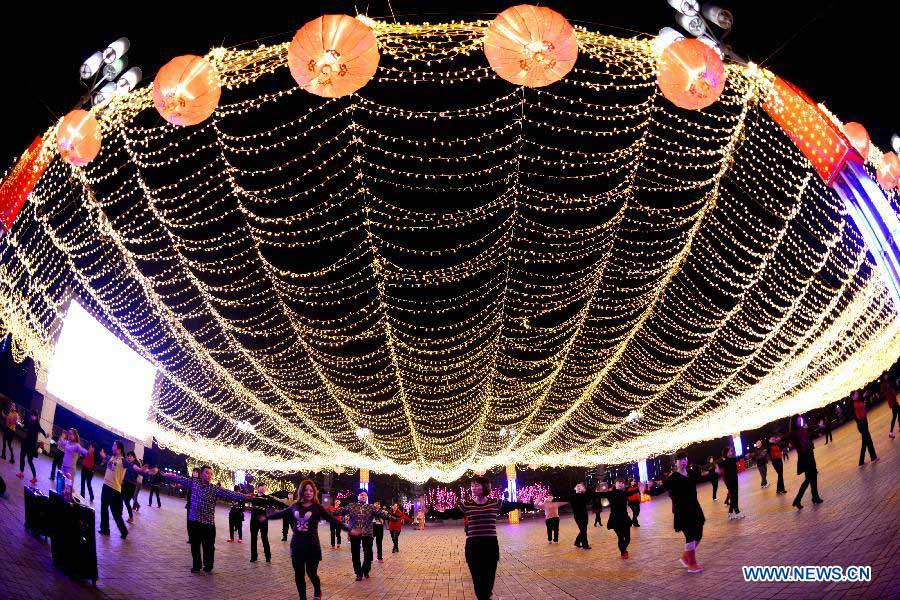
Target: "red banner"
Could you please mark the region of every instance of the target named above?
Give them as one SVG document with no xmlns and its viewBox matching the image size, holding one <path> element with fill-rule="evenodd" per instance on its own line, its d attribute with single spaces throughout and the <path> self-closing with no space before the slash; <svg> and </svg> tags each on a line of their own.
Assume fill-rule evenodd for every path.
<svg viewBox="0 0 900 600">
<path fill-rule="evenodd" d="M 849 156 L 855 153 L 849 141 L 830 120 L 821 111 L 813 100 L 800 89 L 778 76 L 775 81 L 772 93 L 763 106 L 766 111 L 783 129 L 808 159 L 825 182 L 830 185 L 836 175 L 841 169 Z"/>
<path fill-rule="evenodd" d="M 42 139 L 39 135 L 22 155 L 17 163 L 0 187 L 0 223 L 6 231 L 10 230 L 27 198 L 48 166 L 49 160 L 41 158 Z"/>
</svg>

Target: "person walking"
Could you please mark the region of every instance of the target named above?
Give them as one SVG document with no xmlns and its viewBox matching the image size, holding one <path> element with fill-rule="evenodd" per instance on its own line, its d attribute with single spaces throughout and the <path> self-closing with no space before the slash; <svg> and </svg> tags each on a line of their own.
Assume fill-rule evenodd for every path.
<svg viewBox="0 0 900 600">
<path fill-rule="evenodd" d="M 30 414 L 25 424 L 25 438 L 20 453 L 19 472 L 16 476 L 20 479 L 24 479 L 24 473 L 25 461 L 28 461 L 32 474 L 32 478 L 30 482 L 32 486 L 37 484 L 36 472 L 33 460 L 37 454 L 38 446 L 37 436 L 39 432 L 46 437 L 47 435 L 41 426 L 36 409 L 32 409 Z"/>
<path fill-rule="evenodd" d="M 341 545 L 341 534 L 342 528 L 334 526 L 333 522 L 329 521 L 331 524 L 331 549 L 340 549 Z M 327 510 L 333 514 L 335 510 L 339 509 L 341 506 L 341 502 L 339 499 L 335 499 L 333 506 L 329 507 Z M 342 522 L 343 517 L 339 516 L 335 516 L 338 523 Z"/>
<path fill-rule="evenodd" d="M 91 505 L 94 500 L 94 493 L 92 487 L 92 481 L 94 473 L 95 459 L 95 448 L 93 443 L 88 443 L 87 451 L 82 459 L 81 470 L 81 496 L 85 497 L 85 488 L 89 492 Z"/>
<path fill-rule="evenodd" d="M 640 487 L 636 479 L 631 478 L 628 487 L 626 488 L 626 492 L 628 504 L 632 512 L 631 522 L 634 527 L 641 527 L 638 521 L 638 517 L 640 513 L 641 493 Z"/>
<path fill-rule="evenodd" d="M 853 408 L 858 430 L 861 436 L 861 445 L 859 459 L 859 466 L 865 465 L 865 454 L 868 449 L 870 459 L 873 463 L 878 460 L 875 450 L 873 441 L 869 430 L 866 406 L 861 392 L 858 390 L 853 392 L 851 397 L 853 401 Z"/>
<path fill-rule="evenodd" d="M 549 495 L 534 505 L 535 507 L 544 511 L 545 517 L 545 523 L 547 534 L 548 544 L 558 543 L 560 518 L 559 520 L 559 508 L 568 502 L 556 502 L 553 497 Z"/>
<path fill-rule="evenodd" d="M 357 496 L 357 502 L 348 504 L 333 511 L 333 516 L 347 516 L 347 526 L 351 529 L 350 534 L 352 561 L 357 582 L 369 576 L 373 555 L 373 518 L 378 517 L 388 520 L 393 520 L 397 518 L 389 513 L 377 509 L 368 503 L 368 492 L 364 489 L 360 489 Z M 361 549 L 363 558 L 360 560 Z"/>
<path fill-rule="evenodd" d="M 331 526 L 350 531 L 348 527 L 340 522 L 333 514 L 321 506 L 315 484 L 309 480 L 304 480 L 299 485 L 296 496 L 297 500 L 285 509 L 266 515 L 261 515 L 256 518 L 268 520 L 287 519 L 291 526 L 293 533 L 290 544 L 292 565 L 294 570 L 295 582 L 300 600 L 306 600 L 306 577 L 313 584 L 313 600 L 320 600 L 322 596 L 321 581 L 317 572 L 318 566 L 322 559 L 321 547 L 318 534 L 318 525 L 321 520 L 328 521 Z"/>
<path fill-rule="evenodd" d="M 777 475 L 777 485 L 776 494 L 786 494 L 787 492 L 784 485 L 782 451 L 781 447 L 774 437 L 770 437 L 768 441 L 769 447 L 770 461 Z"/>
<path fill-rule="evenodd" d="M 723 449 L 722 458 L 718 464 L 722 473 L 722 477 L 728 491 L 729 515 L 729 520 L 739 520 L 744 518 L 739 507 L 739 493 L 737 463 L 733 446 L 730 444 Z"/>
<path fill-rule="evenodd" d="M 533 504 L 514 502 L 490 497 L 491 487 L 490 480 L 482 476 L 478 476 L 472 479 L 470 486 L 472 498 L 459 503 L 456 508 L 441 512 L 436 512 L 437 516 L 444 518 L 459 518 L 468 517 L 469 525 L 466 535 L 465 558 L 471 574 L 476 600 L 491 600 L 500 555 L 496 527 L 498 516 L 514 510 L 530 510 L 534 508 Z"/>
<path fill-rule="evenodd" d="M 218 498 L 235 501 L 247 498 L 244 494 L 227 490 L 212 484 L 212 468 L 204 464 L 199 470 L 199 479 L 189 478 L 173 473 L 163 473 L 163 477 L 190 488 L 190 501 L 188 513 L 188 519 L 192 561 L 191 573 L 198 573 L 201 569 L 207 573 L 213 571 L 214 563 L 216 530 L 215 525 L 215 509 Z M 149 471 L 145 466 L 145 473 Z"/>
<path fill-rule="evenodd" d="M 394 520 L 388 521 L 387 526 L 393 544 L 392 553 L 399 553 L 399 538 L 402 531 L 402 525 L 404 521 L 412 525 L 413 520 L 403 512 L 398 503 L 394 503 L 391 508 L 391 514 L 398 518 Z"/>
<path fill-rule="evenodd" d="M 895 436 L 893 431 L 896 422 L 900 421 L 900 404 L 898 404 L 896 388 L 893 381 L 889 377 L 887 371 L 882 375 L 881 388 L 881 392 L 888 405 L 891 410 L 892 414 L 888 437 L 892 440 Z"/>
<path fill-rule="evenodd" d="M 250 562 L 255 563 L 258 559 L 258 549 L 257 540 L 261 541 L 265 560 L 267 563 L 271 562 L 271 551 L 268 536 L 268 520 L 258 518 L 267 514 L 268 508 L 284 508 L 283 502 L 267 494 L 267 485 L 259 482 L 255 495 L 250 497 L 247 502 L 250 506 L 250 531 L 251 539 Z"/>
<path fill-rule="evenodd" d="M 15 403 L 10 402 L 6 413 L 4 425 L 3 436 L 2 459 L 6 460 L 6 449 L 9 448 L 10 454 L 9 464 L 15 464 L 15 456 L 13 446 L 13 442 L 18 424 L 18 412 Z"/>
<path fill-rule="evenodd" d="M 692 574 L 700 573 L 704 569 L 696 562 L 696 550 L 702 538 L 705 517 L 697 497 L 696 486 L 699 476 L 699 470 L 693 470 L 689 475 L 688 468 L 688 458 L 686 453 L 682 451 L 676 455 L 676 471 L 671 474 L 657 487 L 647 489 L 649 495 L 656 496 L 668 491 L 671 498 L 675 532 L 683 532 L 685 540 L 685 549 L 680 559 L 680 563 Z"/>
</svg>

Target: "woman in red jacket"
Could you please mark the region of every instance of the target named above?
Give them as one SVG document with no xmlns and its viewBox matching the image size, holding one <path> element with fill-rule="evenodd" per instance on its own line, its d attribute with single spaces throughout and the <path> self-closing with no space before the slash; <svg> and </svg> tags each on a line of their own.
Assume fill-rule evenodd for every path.
<svg viewBox="0 0 900 600">
<path fill-rule="evenodd" d="M 402 511 L 398 503 L 394 503 L 391 507 L 391 513 L 399 518 L 396 519 L 398 520 L 388 521 L 388 530 L 393 544 L 392 553 L 399 553 L 399 547 L 398 543 L 400 534 L 402 530 L 402 524 L 404 520 L 412 525 L 413 520 Z"/>
</svg>

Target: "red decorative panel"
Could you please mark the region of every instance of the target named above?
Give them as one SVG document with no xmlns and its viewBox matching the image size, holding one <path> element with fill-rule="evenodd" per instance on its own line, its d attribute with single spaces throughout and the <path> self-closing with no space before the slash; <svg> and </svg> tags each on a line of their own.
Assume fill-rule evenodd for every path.
<svg viewBox="0 0 900 600">
<path fill-rule="evenodd" d="M 38 136 L 23 154 L 8 176 L 0 186 L 0 223 L 6 231 L 10 230 L 27 198 L 49 164 L 49 160 L 41 158 L 42 139 Z"/>
<path fill-rule="evenodd" d="M 814 101 L 800 89 L 780 77 L 775 79 L 773 92 L 762 107 L 784 130 L 808 159 L 825 182 L 831 184 L 834 178 L 844 165 L 849 156 L 856 153 L 847 139 L 831 121 L 820 110 Z"/>
</svg>

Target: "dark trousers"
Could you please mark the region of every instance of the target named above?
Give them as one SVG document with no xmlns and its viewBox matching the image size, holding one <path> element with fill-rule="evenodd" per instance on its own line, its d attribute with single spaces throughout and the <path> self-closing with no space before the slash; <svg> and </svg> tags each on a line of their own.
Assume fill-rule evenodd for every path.
<svg viewBox="0 0 900 600">
<path fill-rule="evenodd" d="M 57 469 L 60 469 L 61 467 L 63 457 L 63 453 L 59 451 L 54 451 L 51 467 L 50 480 L 55 480 L 56 474 Z"/>
<path fill-rule="evenodd" d="M 13 445 L 14 431 L 4 427 L 3 438 L 2 459 L 6 459 L 6 450 L 8 446 L 10 453 L 10 463 L 14 465 L 15 459 Z"/>
<path fill-rule="evenodd" d="M 251 562 L 258 560 L 257 541 L 257 537 L 261 538 L 265 558 L 268 563 L 271 559 L 271 554 L 268 536 L 268 522 L 264 521 L 260 522 L 254 514 L 251 514 L 250 523 L 251 545 Z"/>
<path fill-rule="evenodd" d="M 114 520 L 122 536 L 127 536 L 127 529 L 122 517 L 122 497 L 121 493 L 104 484 L 101 491 L 101 504 L 100 527 L 100 533 L 109 534 L 109 513 L 111 512 Z"/>
<path fill-rule="evenodd" d="M 892 433 L 894 428 L 895 422 L 900 421 L 900 405 L 891 407 L 892 411 L 892 416 L 890 428 L 890 432 Z"/>
<path fill-rule="evenodd" d="M 36 451 L 33 447 L 28 449 L 23 448 L 20 452 L 19 471 L 24 474 L 25 461 L 27 460 L 29 464 L 32 473 L 32 477 L 36 479 L 36 472 L 35 467 L 33 461 Z"/>
<path fill-rule="evenodd" d="M 618 539 L 618 548 L 621 553 L 626 553 L 630 540 L 630 526 L 626 525 L 621 525 L 613 527 Z"/>
<path fill-rule="evenodd" d="M 601 511 L 597 511 L 594 513 L 595 517 L 593 525 L 596 527 L 597 526 L 602 526 Z"/>
<path fill-rule="evenodd" d="M 291 524 L 291 519 L 286 516 L 282 520 L 282 541 L 286 541 Z"/>
<path fill-rule="evenodd" d="M 235 532 L 238 534 L 238 539 L 242 540 L 242 536 L 243 524 L 242 514 L 229 514 L 229 538 L 233 540 Z"/>
<path fill-rule="evenodd" d="M 550 517 L 545 519 L 545 523 L 547 531 L 547 536 L 548 542 L 558 542 L 559 532 L 559 524 L 560 522 L 559 517 Z"/>
<path fill-rule="evenodd" d="M 399 552 L 399 541 L 400 531 L 389 531 L 393 545 L 392 552 Z"/>
<path fill-rule="evenodd" d="M 306 589 L 305 576 L 308 577 L 313 585 L 313 592 L 315 597 L 321 597 L 321 582 L 317 572 L 318 567 L 320 560 L 317 558 L 304 557 L 299 553 L 292 555 L 292 564 L 294 569 L 295 581 L 300 600 L 306 600 Z"/>
<path fill-rule="evenodd" d="M 376 556 L 378 560 L 382 560 L 383 535 L 384 533 L 384 525 L 373 524 L 373 534 L 375 545 L 376 552 Z"/>
<path fill-rule="evenodd" d="M 331 546 L 335 548 L 335 544 L 340 547 L 341 543 L 341 534 L 342 530 L 339 526 L 332 524 L 331 527 Z"/>
<path fill-rule="evenodd" d="M 761 477 L 761 487 L 768 485 L 767 478 L 767 462 L 758 462 L 757 467 L 760 473 Z"/>
<path fill-rule="evenodd" d="M 370 571 L 371 567 L 373 552 L 373 536 L 358 536 L 350 535 L 351 549 L 352 559 L 354 571 L 357 576 L 367 575 Z M 361 546 L 363 557 L 360 563 L 360 552 Z"/>
<path fill-rule="evenodd" d="M 738 492 L 739 489 L 737 481 L 724 481 L 728 490 L 729 500 L 729 513 L 740 513 L 739 505 Z"/>
<path fill-rule="evenodd" d="M 832 429 L 828 429 L 826 430 L 825 431 L 825 444 L 828 444 L 829 441 L 833 441 Z"/>
<path fill-rule="evenodd" d="M 809 466 L 804 472 L 805 478 L 801 485 L 795 498 L 794 503 L 799 504 L 808 486 L 811 487 L 811 494 L 814 501 L 818 499 L 819 497 L 817 486 L 817 472 L 815 466 Z"/>
<path fill-rule="evenodd" d="M 132 501 L 133 499 L 136 487 L 133 482 L 123 481 L 121 488 L 122 499 L 129 516 L 129 519 L 133 519 Z"/>
<path fill-rule="evenodd" d="M 148 506 L 152 506 L 152 501 L 154 494 L 156 495 L 158 507 L 161 508 L 160 489 L 158 486 L 151 486 L 149 489 L 149 495 Z"/>
<path fill-rule="evenodd" d="M 772 465 L 777 474 L 777 492 L 784 492 L 786 491 L 784 483 L 783 470 L 783 462 L 781 458 L 771 458 Z"/>
<path fill-rule="evenodd" d="M 202 568 L 207 571 L 213 570 L 214 560 L 216 530 L 214 525 L 209 525 L 194 521 L 188 520 L 189 539 L 193 564 L 193 569 L 198 569 Z"/>
<path fill-rule="evenodd" d="M 82 466 L 81 475 L 81 496 L 84 497 L 85 495 L 85 489 L 86 487 L 91 501 L 92 503 L 94 499 L 94 495 L 92 487 L 93 470 Z"/>
<path fill-rule="evenodd" d="M 629 506 L 632 512 L 632 522 L 635 526 L 639 526 L 638 521 L 638 517 L 640 513 L 640 502 L 629 502 Z"/>
<path fill-rule="evenodd" d="M 579 530 L 578 534 L 575 541 L 575 545 L 579 547 L 584 546 L 589 546 L 587 534 L 588 517 L 586 515 L 575 515 L 574 518 Z"/>
<path fill-rule="evenodd" d="M 718 477 L 710 479 L 710 480 L 712 487 L 712 500 L 716 500 L 717 496 L 717 492 L 719 484 Z"/>
<path fill-rule="evenodd" d="M 877 458 L 872 438 L 869 431 L 867 419 L 863 419 L 857 423 L 858 429 L 861 435 L 861 445 L 859 461 L 859 465 L 863 465 L 865 461 L 865 455 L 867 449 L 869 453 L 870 459 L 874 461 Z"/>
<path fill-rule="evenodd" d="M 496 537 L 471 537 L 466 539 L 465 556 L 473 583 L 476 600 L 490 600 L 494 585 L 499 558 L 499 545 Z M 587 523 L 585 518 L 585 528 Z"/>
</svg>

